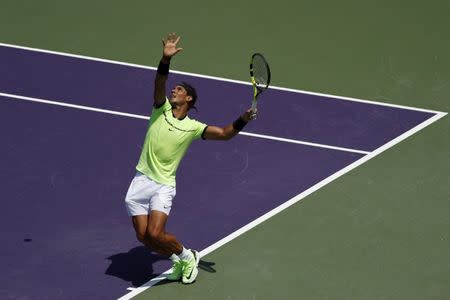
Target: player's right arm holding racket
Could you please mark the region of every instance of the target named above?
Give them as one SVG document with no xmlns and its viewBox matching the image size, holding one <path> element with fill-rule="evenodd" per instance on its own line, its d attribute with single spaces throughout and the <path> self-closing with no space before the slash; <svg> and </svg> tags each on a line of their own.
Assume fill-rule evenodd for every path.
<svg viewBox="0 0 450 300">
<path fill-rule="evenodd" d="M 238 134 L 250 120 L 254 120 L 256 116 L 256 110 L 252 110 L 251 108 L 244 113 L 236 120 L 232 123 L 224 127 L 208 126 L 203 134 L 203 139 L 214 140 L 228 140 Z"/>
<path fill-rule="evenodd" d="M 250 120 L 254 120 L 256 118 L 257 108 L 256 110 L 258 96 L 269 88 L 271 75 L 269 65 L 263 55 L 259 53 L 256 53 L 252 55 L 250 63 L 250 76 L 254 92 L 253 95 L 252 107 L 231 124 L 223 128 L 212 126 L 208 126 L 203 134 L 203 138 L 217 140 L 227 140 L 238 134 Z"/>
</svg>

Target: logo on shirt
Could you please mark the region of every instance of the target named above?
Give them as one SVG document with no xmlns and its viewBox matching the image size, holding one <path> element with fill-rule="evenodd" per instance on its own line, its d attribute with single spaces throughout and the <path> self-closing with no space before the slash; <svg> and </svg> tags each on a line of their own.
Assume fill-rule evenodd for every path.
<svg viewBox="0 0 450 300">
<path fill-rule="evenodd" d="M 167 109 L 169 110 L 163 112 L 165 121 L 171 126 L 169 129 L 170 131 L 174 131 L 174 129 L 175 129 L 182 132 L 195 132 L 195 129 L 189 130 L 183 129 L 176 126 L 171 122 L 169 120 L 166 113 L 169 112 L 171 112 L 171 109 Z"/>
</svg>

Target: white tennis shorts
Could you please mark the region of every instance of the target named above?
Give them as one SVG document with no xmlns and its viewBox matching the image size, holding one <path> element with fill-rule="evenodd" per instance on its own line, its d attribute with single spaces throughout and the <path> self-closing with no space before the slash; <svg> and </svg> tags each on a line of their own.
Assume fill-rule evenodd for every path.
<svg viewBox="0 0 450 300">
<path fill-rule="evenodd" d="M 152 210 L 160 211 L 168 215 L 171 209 L 172 201 L 176 194 L 176 190 L 175 187 L 157 183 L 152 180 L 145 175 L 139 172 L 137 172 L 130 185 L 125 200 L 126 206 L 129 216 L 144 215 L 149 215 Z"/>
</svg>

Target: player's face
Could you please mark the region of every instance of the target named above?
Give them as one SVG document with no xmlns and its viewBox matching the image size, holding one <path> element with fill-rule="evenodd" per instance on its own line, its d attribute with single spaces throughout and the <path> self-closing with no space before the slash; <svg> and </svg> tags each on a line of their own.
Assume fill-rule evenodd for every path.
<svg viewBox="0 0 450 300">
<path fill-rule="evenodd" d="M 191 99 L 191 97 L 187 95 L 187 92 L 185 88 L 181 86 L 177 85 L 171 90 L 171 94 L 170 103 L 173 104 L 182 105 L 187 102 Z"/>
</svg>

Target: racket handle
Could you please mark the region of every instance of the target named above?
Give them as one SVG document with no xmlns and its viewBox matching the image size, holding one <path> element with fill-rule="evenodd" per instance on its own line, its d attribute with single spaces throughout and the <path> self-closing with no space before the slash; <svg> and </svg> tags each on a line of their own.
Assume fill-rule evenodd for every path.
<svg viewBox="0 0 450 300">
<path fill-rule="evenodd" d="M 255 110 L 257 106 L 257 102 L 256 99 L 253 99 L 251 109 L 252 111 L 256 111 Z"/>
</svg>

